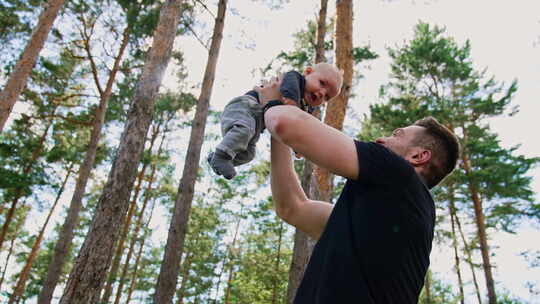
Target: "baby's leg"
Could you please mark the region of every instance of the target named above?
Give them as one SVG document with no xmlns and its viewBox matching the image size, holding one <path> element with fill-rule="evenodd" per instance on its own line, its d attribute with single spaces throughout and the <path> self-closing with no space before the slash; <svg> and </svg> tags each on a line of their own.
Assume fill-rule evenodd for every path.
<svg viewBox="0 0 540 304">
<path fill-rule="evenodd" d="M 241 96 L 232 100 L 225 108 L 221 118 L 221 126 L 223 135 L 223 139 L 216 148 L 216 152 L 209 156 L 208 160 L 213 169 L 216 173 L 224 176 L 225 178 L 230 179 L 236 175 L 233 160 L 239 155 L 244 155 L 246 152 L 250 143 L 256 132 L 256 122 L 252 112 L 253 104 L 258 105 L 251 96 Z"/>
<path fill-rule="evenodd" d="M 254 159 L 256 149 L 256 145 L 255 147 L 256 142 L 253 142 L 249 143 L 245 151 L 241 152 L 237 154 L 233 161 L 234 166 L 238 166 L 249 162 Z"/>
<path fill-rule="evenodd" d="M 238 153 L 245 152 L 256 132 L 256 122 L 252 110 L 254 99 L 250 96 L 245 95 L 233 99 L 226 107 L 221 117 L 221 126 L 223 137 L 223 139 L 216 148 L 225 152 L 233 159 L 235 158 Z"/>
</svg>

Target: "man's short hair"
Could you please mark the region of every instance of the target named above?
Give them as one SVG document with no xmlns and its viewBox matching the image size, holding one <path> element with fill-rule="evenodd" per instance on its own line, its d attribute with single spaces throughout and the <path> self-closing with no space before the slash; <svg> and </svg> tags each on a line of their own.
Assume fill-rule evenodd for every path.
<svg viewBox="0 0 540 304">
<path fill-rule="evenodd" d="M 427 168 L 428 170 L 424 175 L 428 188 L 432 188 L 438 184 L 448 175 L 454 170 L 459 156 L 460 147 L 458 139 L 453 132 L 432 117 L 426 117 L 415 122 L 414 125 L 425 128 L 425 136 L 418 136 L 414 144 L 430 150 L 432 154 L 432 158 Z"/>
</svg>

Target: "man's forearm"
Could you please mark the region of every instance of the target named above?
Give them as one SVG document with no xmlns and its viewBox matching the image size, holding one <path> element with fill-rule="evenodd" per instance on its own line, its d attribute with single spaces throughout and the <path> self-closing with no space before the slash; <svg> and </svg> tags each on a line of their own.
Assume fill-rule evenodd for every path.
<svg viewBox="0 0 540 304">
<path fill-rule="evenodd" d="M 298 205 L 307 199 L 294 170 L 291 154 L 291 149 L 287 146 L 276 139 L 272 137 L 271 142 L 271 184 L 272 196 L 278 215 L 287 221 L 287 219 L 298 207 Z"/>
</svg>

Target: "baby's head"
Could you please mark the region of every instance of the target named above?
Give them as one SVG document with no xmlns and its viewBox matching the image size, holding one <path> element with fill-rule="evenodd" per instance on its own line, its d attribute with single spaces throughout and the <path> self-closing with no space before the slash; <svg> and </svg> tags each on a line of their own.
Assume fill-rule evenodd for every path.
<svg viewBox="0 0 540 304">
<path fill-rule="evenodd" d="M 309 66 L 304 70 L 304 74 L 306 82 L 304 93 L 304 101 L 311 106 L 318 106 L 325 102 L 329 101 L 340 93 L 343 81 L 343 71 L 338 69 L 336 66 L 326 63 L 319 63 L 313 66 Z"/>
</svg>

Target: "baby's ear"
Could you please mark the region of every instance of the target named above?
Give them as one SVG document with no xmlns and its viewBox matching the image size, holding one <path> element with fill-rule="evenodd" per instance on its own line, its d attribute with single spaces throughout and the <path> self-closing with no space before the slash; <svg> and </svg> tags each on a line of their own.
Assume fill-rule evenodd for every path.
<svg viewBox="0 0 540 304">
<path fill-rule="evenodd" d="M 304 75 L 308 75 L 313 72 L 313 68 L 311 66 L 307 66 L 309 67 L 306 67 L 304 71 Z"/>
</svg>

